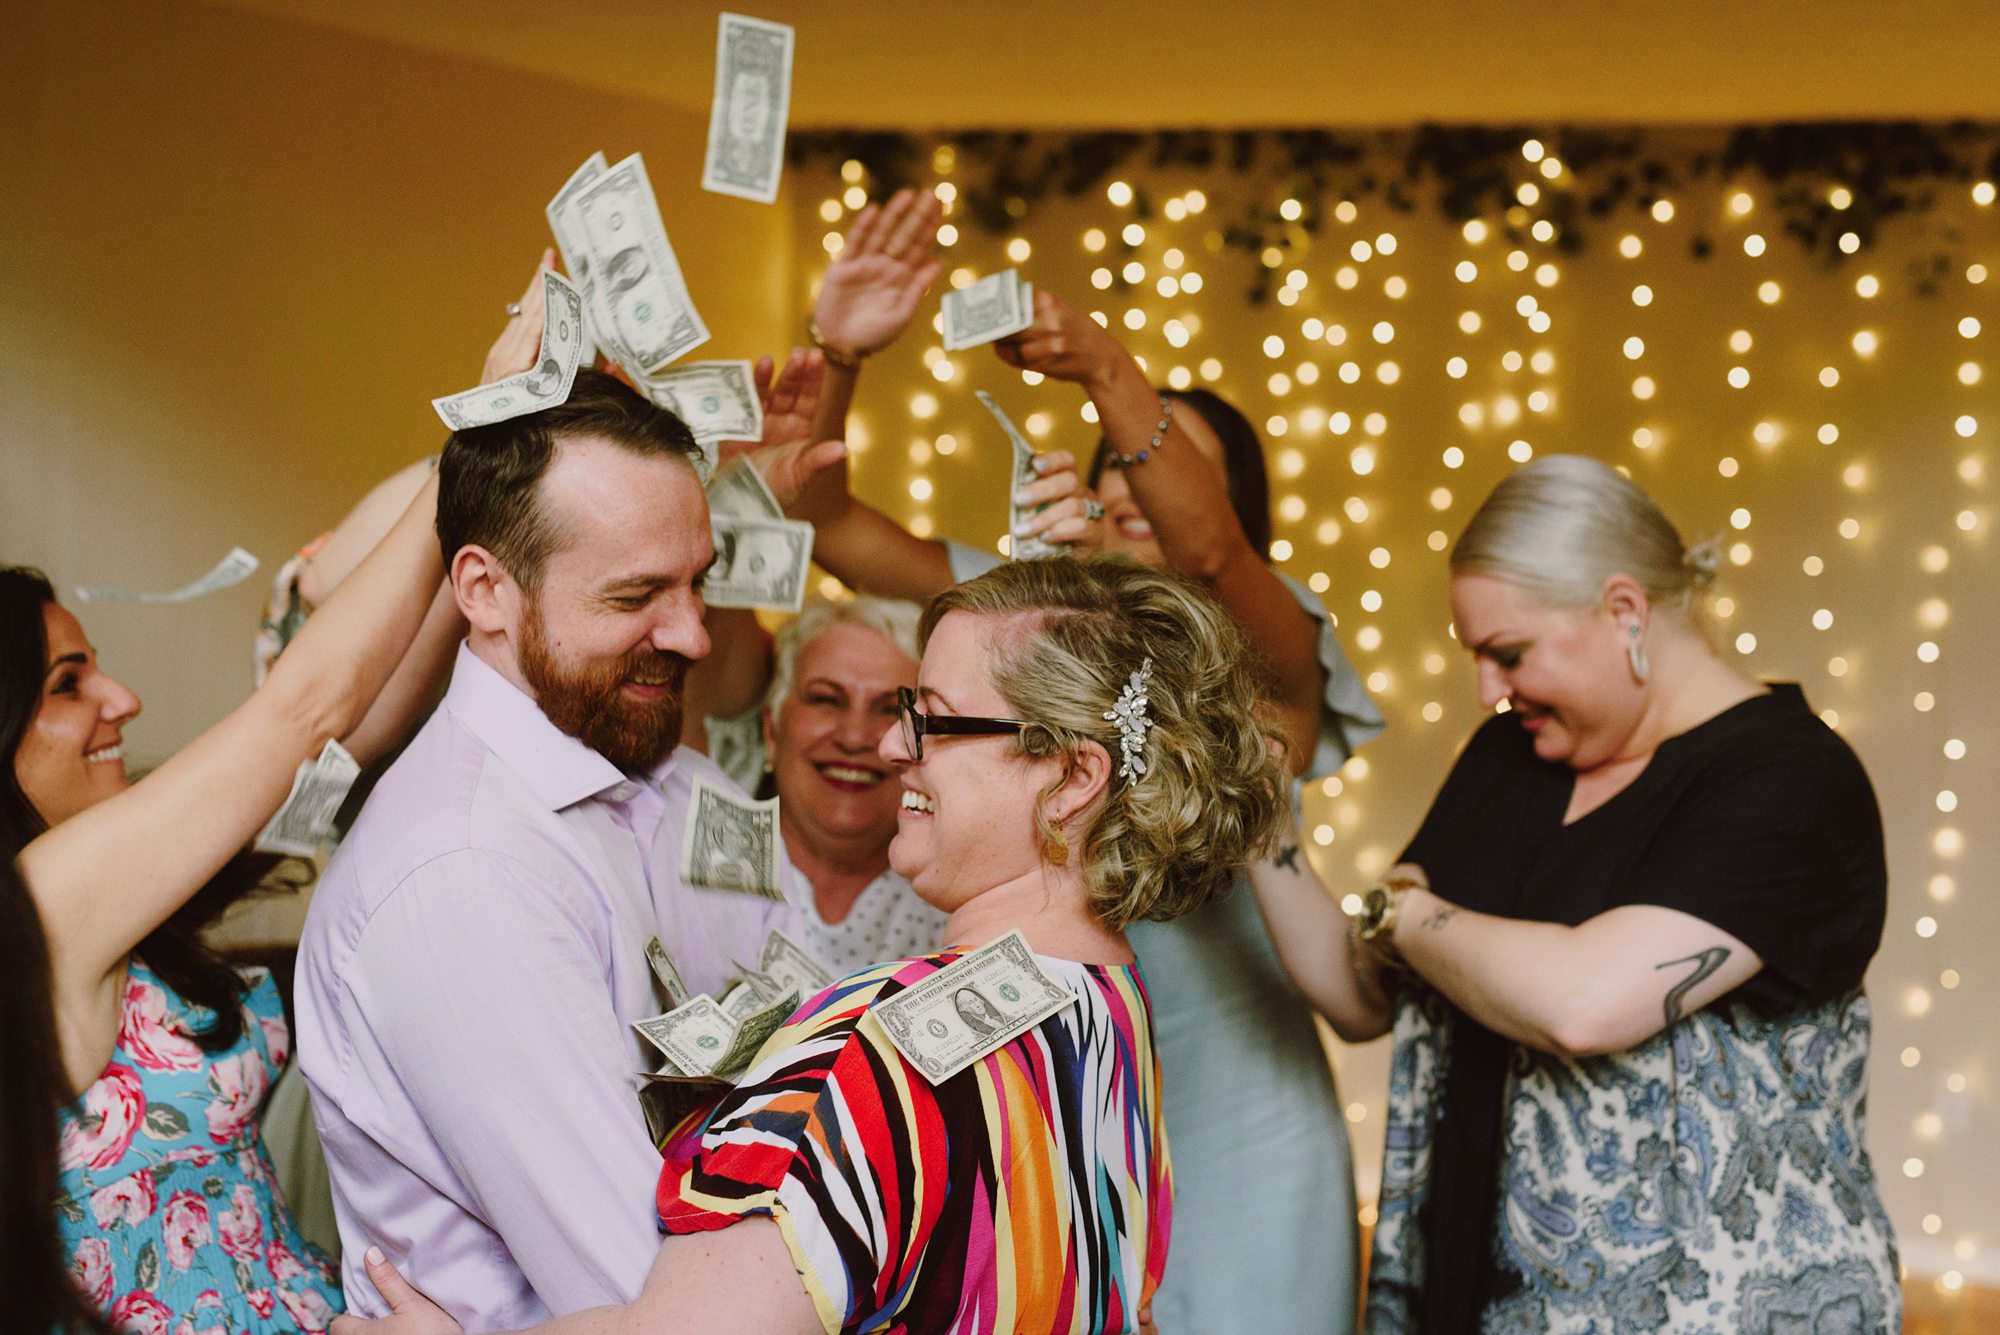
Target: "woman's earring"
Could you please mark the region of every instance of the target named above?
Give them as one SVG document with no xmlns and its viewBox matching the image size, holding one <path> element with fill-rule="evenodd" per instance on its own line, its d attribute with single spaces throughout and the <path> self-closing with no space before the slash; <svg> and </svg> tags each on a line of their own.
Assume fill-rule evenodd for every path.
<svg viewBox="0 0 2000 1335">
<path fill-rule="evenodd" d="M 1636 682 L 1643 684 L 1649 679 L 1650 666 L 1644 649 L 1640 641 L 1643 631 L 1641 625 L 1635 622 L 1627 626 L 1628 639 L 1627 648 L 1630 669 Z"/>
<path fill-rule="evenodd" d="M 1051 864 L 1058 867 L 1066 865 L 1069 859 L 1070 851 L 1066 837 L 1060 828 L 1052 828 L 1047 843 L 1047 855 Z"/>
</svg>

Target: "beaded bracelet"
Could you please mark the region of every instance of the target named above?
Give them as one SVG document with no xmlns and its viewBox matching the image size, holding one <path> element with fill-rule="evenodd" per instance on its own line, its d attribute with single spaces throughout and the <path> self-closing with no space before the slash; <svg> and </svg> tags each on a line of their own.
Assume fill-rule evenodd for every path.
<svg viewBox="0 0 2000 1335">
<path fill-rule="evenodd" d="M 1161 445 L 1172 418 L 1173 401 L 1162 394 L 1160 401 L 1162 415 L 1148 444 L 1135 455 L 1128 456 L 1113 448 L 1108 450 L 1106 465 L 1117 470 L 1134 468 L 1144 464 Z"/>
</svg>

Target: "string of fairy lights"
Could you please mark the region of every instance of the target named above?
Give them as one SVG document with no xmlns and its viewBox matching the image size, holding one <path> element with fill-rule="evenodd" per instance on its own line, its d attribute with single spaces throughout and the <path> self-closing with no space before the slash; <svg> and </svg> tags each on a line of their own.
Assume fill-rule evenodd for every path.
<svg viewBox="0 0 2000 1335">
<path fill-rule="evenodd" d="M 1444 551 L 1470 511 L 1505 470 L 1554 449 L 1594 454 L 1639 479 L 1696 538 L 1718 537 L 1727 565 L 1706 610 L 1718 646 L 1763 678 L 1801 680 L 1825 721 L 1853 739 L 1878 784 L 1891 844 L 1891 917 L 1870 984 L 1877 1012 L 1870 1141 L 1911 1269 L 1952 1295 L 1973 1276 L 2000 1283 L 1980 1230 L 2000 1230 L 2000 1203 L 1974 1196 L 1948 1166 L 1984 1152 L 1978 1132 L 1993 1078 L 1976 1019 L 1996 999 L 1979 898 L 1962 892 L 1990 856 L 1964 817 L 1991 793 L 1994 728 L 1977 713 L 1976 656 L 1993 614 L 1970 595 L 1992 567 L 1987 437 L 1995 414 L 1980 349 L 1994 315 L 1986 262 L 2000 237 L 1994 183 L 1975 181 L 1946 202 L 1969 256 L 1932 295 L 1911 294 L 1894 230 L 1839 232 L 1832 264 L 1791 247 L 1757 183 L 1705 184 L 1601 220 L 1595 248 L 1568 254 L 1542 204 L 1581 183 L 1548 144 L 1525 138 L 1507 209 L 1461 222 L 1368 199 L 1300 197 L 1285 181 L 1179 169 L 1134 170 L 1087 196 L 1021 206 L 1011 232 L 996 236 L 964 220 L 956 144 L 930 146 L 948 283 L 958 288 L 1007 265 L 1092 313 L 1166 386 L 1216 388 L 1262 426 L 1273 484 L 1273 564 L 1323 598 L 1391 731 L 1310 793 L 1305 822 L 1316 865 L 1352 911 L 1358 889 L 1389 865 L 1480 712 L 1470 672 L 1443 613 Z M 947 354 L 935 319 L 872 362 L 849 433 L 857 490 L 917 533 L 1005 549 L 1007 453 L 970 391 L 991 389 L 1038 445 L 1088 455 L 1095 413 L 1076 391 L 1008 370 L 985 349 Z M 872 193 L 867 168 L 853 159 L 800 189 L 811 285 Z M 1364 1201 L 1376 1181 L 1384 1049 L 1338 1051 Z M 1269 211 L 1277 240 L 1257 254 L 1226 246 L 1219 215 L 1249 202 Z M 1270 302 L 1250 305 L 1238 279 L 1247 264 L 1270 270 Z M 1856 205 L 1854 185 L 1829 179 L 1818 187 L 1836 213 Z M 1688 259 L 1691 227 L 1717 238 L 1711 260 Z M 1313 232 L 1299 225 L 1310 207 L 1332 221 Z"/>
</svg>

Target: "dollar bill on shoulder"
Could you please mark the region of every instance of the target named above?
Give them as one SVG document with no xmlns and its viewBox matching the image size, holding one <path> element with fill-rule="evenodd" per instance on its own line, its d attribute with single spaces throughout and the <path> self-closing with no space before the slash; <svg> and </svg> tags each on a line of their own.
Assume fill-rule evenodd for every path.
<svg viewBox="0 0 2000 1335">
<path fill-rule="evenodd" d="M 703 599 L 712 607 L 800 610 L 809 578 L 814 531 L 810 523 L 791 520 L 712 518 L 712 535 L 717 559 L 703 582 Z"/>
<path fill-rule="evenodd" d="M 711 518 L 783 520 L 784 516 L 782 508 L 757 468 L 745 457 L 739 456 L 716 472 L 705 487 Z"/>
<path fill-rule="evenodd" d="M 1039 479 L 1032 464 L 1036 451 L 995 400 L 984 391 L 976 391 L 976 396 L 1008 435 L 1012 448 L 1012 465 L 1009 488 L 1009 555 L 1014 560 L 1035 559 L 1069 554 L 1069 545 L 1051 543 L 1040 537 L 1025 535 L 1025 524 L 1034 514 L 1034 510 L 1016 503 L 1013 498 L 1014 491 Z"/>
<path fill-rule="evenodd" d="M 1075 995 L 1045 974 L 1018 929 L 969 953 L 911 987 L 872 1004 L 869 1012 L 902 1054 L 935 1086 L 1010 1042 L 1077 1000 Z"/>
<path fill-rule="evenodd" d="M 589 261 L 590 282 L 601 321 L 596 334 L 634 377 L 653 374 L 709 339 L 710 333 L 695 308 L 673 250 L 641 157 L 634 153 L 579 189 L 573 197 L 573 211 Z"/>
<path fill-rule="evenodd" d="M 638 388 L 657 405 L 675 414 L 687 425 L 709 461 L 708 475 L 713 475 L 716 458 L 715 443 L 723 440 L 758 441 L 763 434 L 763 412 L 749 360 L 717 360 L 687 363 L 638 380 Z"/>
<path fill-rule="evenodd" d="M 702 186 L 706 190 L 769 204 L 775 202 L 782 174 L 795 34 L 791 26 L 724 12 L 719 19 L 716 72 Z"/>
<path fill-rule="evenodd" d="M 944 349 L 958 352 L 1024 331 L 1033 321 L 1033 287 L 1011 269 L 976 280 L 963 288 L 946 292 L 941 300 Z"/>
<path fill-rule="evenodd" d="M 645 949 L 650 968 L 661 984 L 670 1008 L 685 1004 L 694 995 L 680 974 L 658 936 L 653 936 L 647 941 Z"/>
<path fill-rule="evenodd" d="M 80 601 L 116 601 L 171 604 L 187 602 L 238 584 L 259 568 L 259 561 L 254 555 L 239 547 L 233 547 L 213 568 L 192 582 L 173 590 L 162 592 L 133 591 L 107 586 L 76 586 L 73 591 Z"/>
<path fill-rule="evenodd" d="M 318 757 L 300 764 L 286 800 L 254 839 L 255 851 L 312 858 L 321 846 L 334 840 L 333 822 L 360 771 L 359 765 L 338 741 L 329 738 Z"/>
<path fill-rule="evenodd" d="M 433 400 L 433 405 L 448 427 L 456 431 L 506 420 L 566 402 L 582 359 L 584 307 L 582 293 L 563 276 L 546 269 L 542 271 L 546 312 L 536 364 L 526 371 L 468 391 Z"/>
<path fill-rule="evenodd" d="M 814 995 L 835 981 L 834 975 L 802 946 L 780 930 L 772 930 L 761 947 L 758 974 L 774 981 L 779 987 L 797 991 L 803 998 Z"/>
<path fill-rule="evenodd" d="M 683 835 L 680 871 L 683 882 L 782 900 L 777 798 L 761 802 L 734 795 L 701 777 L 696 777 Z"/>
</svg>

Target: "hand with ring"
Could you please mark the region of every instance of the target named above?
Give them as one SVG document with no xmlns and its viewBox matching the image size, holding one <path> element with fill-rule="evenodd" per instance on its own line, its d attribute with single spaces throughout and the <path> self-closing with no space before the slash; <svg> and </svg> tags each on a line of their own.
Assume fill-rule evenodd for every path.
<svg viewBox="0 0 2000 1335">
<path fill-rule="evenodd" d="M 545 290 L 541 275 L 543 270 L 555 268 L 556 258 L 554 248 L 546 248 L 542 253 L 528 286 L 518 301 L 506 303 L 509 320 L 487 353 L 479 384 L 486 385 L 532 368 L 539 351 L 545 316 Z"/>
<path fill-rule="evenodd" d="M 1105 508 L 1082 481 L 1073 456 L 1065 450 L 1037 454 L 1033 460 L 1038 480 L 1020 487 L 1013 496 L 1016 504 L 1035 508 L 1024 524 L 1024 535 L 1039 537 L 1051 542 L 1070 544 L 1079 556 L 1087 556 L 1103 547 Z"/>
</svg>

